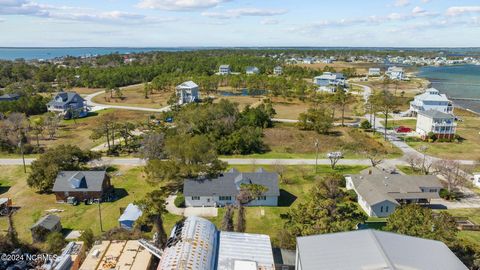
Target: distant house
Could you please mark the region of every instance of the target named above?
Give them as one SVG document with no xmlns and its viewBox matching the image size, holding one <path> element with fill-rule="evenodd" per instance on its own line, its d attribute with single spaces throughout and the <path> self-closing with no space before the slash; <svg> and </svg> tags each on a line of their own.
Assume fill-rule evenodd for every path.
<svg viewBox="0 0 480 270">
<path fill-rule="evenodd" d="M 282 75 L 283 71 L 283 68 L 280 66 L 276 66 L 273 71 L 274 75 Z"/>
<path fill-rule="evenodd" d="M 445 113 L 453 113 L 453 103 L 449 100 L 445 94 L 441 94 L 437 89 L 433 88 L 429 88 L 422 94 L 415 96 L 413 101 L 410 102 L 410 111 L 412 114 L 416 114 L 421 111 L 436 110 Z"/>
<path fill-rule="evenodd" d="M 248 75 L 259 74 L 260 70 L 256 67 L 252 66 L 250 66 L 246 68 L 246 74 Z"/>
<path fill-rule="evenodd" d="M 468 269 L 445 244 L 439 241 L 423 239 L 389 232 L 370 230 L 359 230 L 355 231 L 297 237 L 296 260 L 296 270 L 329 270 L 334 269 L 339 270 L 362 269 L 386 269 L 390 270 L 397 269 L 447 270 L 464 270 Z"/>
<path fill-rule="evenodd" d="M 14 101 L 19 99 L 20 97 L 20 95 L 13 93 L 15 94 L 5 94 L 0 96 L 0 102 L 5 101 Z"/>
<path fill-rule="evenodd" d="M 221 75 L 228 75 L 232 72 L 231 71 L 230 65 L 222 65 L 219 67 L 219 71 L 218 74 Z"/>
<path fill-rule="evenodd" d="M 178 104 L 180 105 L 189 103 L 198 102 L 200 99 L 200 92 L 198 89 L 198 85 L 192 81 L 188 81 L 181 84 L 177 86 L 176 91 L 177 89 L 177 94 Z"/>
<path fill-rule="evenodd" d="M 480 172 L 475 172 L 477 173 L 473 173 L 473 183 L 475 186 L 480 188 Z"/>
<path fill-rule="evenodd" d="M 395 80 L 403 80 L 406 78 L 405 75 L 404 69 L 402 67 L 398 67 L 394 66 L 393 67 L 389 67 L 386 73 L 386 74 L 390 79 Z"/>
<path fill-rule="evenodd" d="M 357 193 L 357 200 L 362 209 L 370 216 L 375 217 L 386 217 L 395 211 L 396 207 L 405 204 L 429 204 L 431 199 L 439 198 L 439 192 L 442 187 L 442 185 L 436 177 L 432 175 L 420 176 L 403 175 L 381 174 L 375 174 L 371 175 L 352 175 L 346 176 L 346 189 L 353 190 Z"/>
<path fill-rule="evenodd" d="M 381 69 L 379 68 L 369 68 L 368 75 L 371 76 L 380 76 L 381 74 Z"/>
<path fill-rule="evenodd" d="M 264 195 L 249 203 L 248 205 L 255 206 L 277 206 L 278 202 L 278 198 L 280 194 L 278 180 L 278 174 L 259 169 L 255 172 L 243 173 L 235 169 L 232 169 L 227 172 L 214 179 L 204 179 L 200 180 L 194 179 L 189 179 L 184 181 L 184 189 L 185 203 L 187 207 L 222 206 L 236 203 L 236 197 L 239 193 L 242 184 L 257 184 L 265 186 L 268 190 Z"/>
<path fill-rule="evenodd" d="M 312 64 L 314 63 L 314 59 L 308 57 L 306 58 L 305 58 L 302 60 L 303 64 Z"/>
<path fill-rule="evenodd" d="M 442 139 L 453 139 L 455 135 L 457 125 L 455 121 L 455 116 L 449 113 L 445 113 L 435 110 L 429 110 L 427 111 L 419 111 L 417 115 L 416 132 L 420 134 L 423 139 L 427 138 L 430 133 L 435 134 L 437 138 Z"/>
<path fill-rule="evenodd" d="M 85 101 L 81 96 L 74 92 L 58 92 L 51 101 L 47 103 L 47 107 L 48 111 L 59 113 L 63 115 L 67 119 L 74 117 L 78 118 L 87 116 L 88 110 Z"/>
<path fill-rule="evenodd" d="M 33 241 L 36 242 L 44 242 L 49 234 L 53 232 L 60 232 L 62 229 L 60 218 L 56 215 L 46 215 L 38 220 L 30 229 Z"/>
<path fill-rule="evenodd" d="M 132 203 L 130 203 L 119 218 L 118 220 L 121 228 L 123 228 L 129 230 L 133 230 L 135 221 L 142 216 L 142 212 L 140 208 L 136 205 Z"/>
<path fill-rule="evenodd" d="M 111 185 L 109 176 L 107 175 L 105 171 L 60 171 L 57 176 L 52 191 L 55 195 L 58 202 L 65 202 L 68 197 L 73 197 L 80 201 L 86 200 L 103 199 L 111 193 L 113 189 Z"/>
<path fill-rule="evenodd" d="M 338 86 L 346 87 L 346 80 L 345 76 L 341 73 L 324 72 L 322 75 L 314 77 L 313 82 L 317 85 L 319 86 L 319 90 L 322 91 L 331 92 L 335 92 Z"/>
</svg>

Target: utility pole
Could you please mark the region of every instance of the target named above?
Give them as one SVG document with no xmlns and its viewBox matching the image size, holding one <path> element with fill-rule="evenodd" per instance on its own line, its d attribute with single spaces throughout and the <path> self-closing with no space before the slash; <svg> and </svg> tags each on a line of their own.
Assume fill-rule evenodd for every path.
<svg viewBox="0 0 480 270">
<path fill-rule="evenodd" d="M 25 158 L 24 153 L 24 149 L 22 139 L 24 138 L 21 138 L 18 145 L 20 149 L 22 157 L 23 165 L 24 173 L 27 173 L 26 168 Z"/>
<path fill-rule="evenodd" d="M 319 146 L 319 142 L 318 137 L 315 141 L 316 152 L 315 165 L 315 173 L 319 172 L 318 171 L 318 162 Z"/>
<path fill-rule="evenodd" d="M 98 203 L 99 216 L 100 222 L 100 227 L 102 233 L 103 231 L 102 217 L 101 214 L 101 205 L 100 207 L 101 203 L 101 200 L 99 200 Z"/>
</svg>

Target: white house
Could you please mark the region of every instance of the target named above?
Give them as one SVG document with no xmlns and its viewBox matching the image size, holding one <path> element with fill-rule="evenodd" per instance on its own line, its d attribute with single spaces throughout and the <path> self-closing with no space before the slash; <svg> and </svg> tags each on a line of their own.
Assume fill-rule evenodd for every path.
<svg viewBox="0 0 480 270">
<path fill-rule="evenodd" d="M 441 94 L 437 89 L 433 88 L 429 88 L 422 94 L 415 96 L 413 101 L 410 102 L 410 113 L 416 114 L 421 111 L 436 110 L 445 113 L 453 113 L 453 103 L 449 100 L 445 94 Z"/>
<path fill-rule="evenodd" d="M 416 132 L 420 134 L 424 140 L 428 135 L 431 132 L 435 134 L 437 138 L 442 139 L 453 139 L 455 135 L 456 129 L 455 116 L 449 113 L 445 113 L 435 110 L 429 110 L 425 111 L 419 111 L 417 115 Z"/>
<path fill-rule="evenodd" d="M 337 86 L 341 86 L 345 87 L 346 85 L 346 80 L 345 76 L 341 73 L 324 72 L 322 75 L 314 77 L 313 82 L 317 85 L 319 86 L 319 91 L 334 92 L 336 91 Z"/>
<path fill-rule="evenodd" d="M 230 66 L 228 65 L 222 65 L 219 67 L 219 71 L 218 74 L 221 75 L 229 75 L 231 72 Z"/>
<path fill-rule="evenodd" d="M 199 88 L 197 84 L 192 81 L 186 81 L 188 82 L 184 82 L 176 87 L 176 95 L 178 100 L 178 104 L 182 105 L 187 103 L 198 102 L 200 99 Z"/>
<path fill-rule="evenodd" d="M 357 193 L 357 200 L 362 209 L 370 216 L 377 217 L 386 217 L 393 213 L 397 207 L 403 204 L 417 203 L 422 204 L 428 204 L 432 198 L 439 198 L 439 192 L 442 186 L 436 177 L 431 175 L 421 176 L 393 175 L 389 174 L 375 174 L 371 175 L 349 175 L 345 177 L 346 181 L 346 189 L 353 190 Z"/>
<path fill-rule="evenodd" d="M 283 72 L 283 68 L 280 66 L 276 66 L 273 71 L 274 75 L 281 75 Z"/>
<path fill-rule="evenodd" d="M 260 72 L 258 68 L 253 66 L 250 66 L 246 68 L 246 74 L 250 75 L 255 74 L 259 74 L 259 72 Z"/>
<path fill-rule="evenodd" d="M 480 188 L 480 172 L 475 172 L 477 173 L 473 173 L 473 183 L 475 186 Z"/>
<path fill-rule="evenodd" d="M 241 185 L 246 184 L 258 184 L 264 186 L 268 189 L 264 195 L 249 203 L 250 206 L 277 206 L 279 194 L 278 174 L 270 172 L 260 169 L 255 172 L 242 173 L 235 169 L 232 169 L 216 178 L 212 179 L 188 179 L 184 181 L 184 187 L 185 205 L 188 207 L 199 207 L 208 206 L 212 207 L 229 205 L 236 203 L 236 197 L 239 193 Z"/>
<path fill-rule="evenodd" d="M 334 233 L 306 236 L 297 238 L 295 270 L 349 270 L 353 269 L 364 270 L 392 270 L 396 269 L 439 270 L 464 270 L 468 269 L 443 242 L 387 232 L 368 229 L 355 231 Z"/>
<path fill-rule="evenodd" d="M 405 75 L 404 69 L 400 67 L 392 66 L 394 67 L 389 67 L 386 73 L 386 74 L 390 79 L 395 80 L 403 80 L 406 78 Z"/>
<path fill-rule="evenodd" d="M 47 103 L 47 110 L 51 112 L 62 114 L 66 119 L 84 117 L 88 115 L 88 109 L 86 105 L 86 101 L 78 94 L 74 92 L 60 92 L 55 95 L 51 101 Z"/>
<path fill-rule="evenodd" d="M 379 68 L 369 68 L 368 75 L 371 76 L 380 76 L 381 74 L 381 69 Z"/>
</svg>

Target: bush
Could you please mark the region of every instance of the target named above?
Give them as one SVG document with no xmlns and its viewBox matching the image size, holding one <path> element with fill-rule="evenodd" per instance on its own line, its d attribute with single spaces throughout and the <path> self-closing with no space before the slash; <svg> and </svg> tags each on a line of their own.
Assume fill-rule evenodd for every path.
<svg viewBox="0 0 480 270">
<path fill-rule="evenodd" d="M 367 120 L 365 120 L 361 122 L 360 127 L 361 129 L 368 130 L 372 128 L 372 127 L 371 123 Z"/>
<path fill-rule="evenodd" d="M 185 206 L 185 198 L 183 194 L 182 193 L 178 193 L 174 201 L 175 206 L 179 208 L 184 208 Z"/>
<path fill-rule="evenodd" d="M 443 199 L 451 201 L 456 200 L 458 199 L 458 195 L 457 193 L 453 191 L 449 191 L 446 189 L 441 189 L 439 193 L 439 196 Z"/>
<path fill-rule="evenodd" d="M 47 248 L 48 252 L 55 254 L 59 254 L 64 246 L 65 246 L 66 242 L 62 234 L 58 232 L 53 232 L 48 235 L 46 240 Z"/>
<path fill-rule="evenodd" d="M 357 194 L 352 188 L 351 190 L 347 190 L 346 193 L 346 198 L 351 201 L 354 202 L 356 202 L 358 198 Z"/>
<path fill-rule="evenodd" d="M 80 238 L 81 241 L 83 241 L 87 250 L 91 248 L 93 245 L 95 241 L 95 238 L 93 233 L 91 229 L 89 227 L 88 229 L 84 230 L 81 235 Z"/>
</svg>

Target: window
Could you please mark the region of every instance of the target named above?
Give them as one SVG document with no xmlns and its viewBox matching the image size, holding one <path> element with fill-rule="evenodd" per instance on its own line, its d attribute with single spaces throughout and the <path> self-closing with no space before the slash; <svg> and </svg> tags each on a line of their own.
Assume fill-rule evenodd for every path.
<svg viewBox="0 0 480 270">
<path fill-rule="evenodd" d="M 266 196 L 260 196 L 256 199 L 259 200 L 266 200 Z"/>
<path fill-rule="evenodd" d="M 437 189 L 430 189 L 429 192 L 437 192 Z"/>
<path fill-rule="evenodd" d="M 219 200 L 222 201 L 230 201 L 231 200 L 231 196 L 219 196 Z"/>
<path fill-rule="evenodd" d="M 387 205 L 386 207 L 386 212 L 390 211 L 389 210 L 389 207 Z"/>
<path fill-rule="evenodd" d="M 383 212 L 383 206 L 381 206 L 380 212 Z"/>
<path fill-rule="evenodd" d="M 198 196 L 192 196 L 191 199 L 194 200 L 200 200 L 200 197 Z"/>
</svg>

